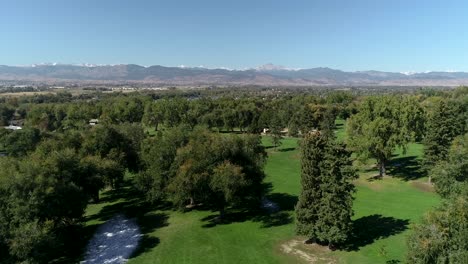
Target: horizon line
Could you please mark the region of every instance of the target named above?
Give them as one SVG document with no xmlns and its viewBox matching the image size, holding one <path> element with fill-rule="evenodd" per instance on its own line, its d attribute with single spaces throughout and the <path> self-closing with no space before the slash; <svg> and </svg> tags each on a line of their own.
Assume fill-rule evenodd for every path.
<svg viewBox="0 0 468 264">
<path fill-rule="evenodd" d="M 292 71 L 296 71 L 314 69 L 328 69 L 340 71 L 345 72 L 357 73 L 364 72 L 373 72 L 398 73 L 406 75 L 420 74 L 425 73 L 437 72 L 452 73 L 468 73 L 468 71 L 458 70 L 448 69 L 450 70 L 434 70 L 412 71 L 402 71 L 380 70 L 375 69 L 361 70 L 345 70 L 337 68 L 326 66 L 321 66 L 301 68 L 288 67 L 272 63 L 268 63 L 253 67 L 234 68 L 221 66 L 209 67 L 203 65 L 193 66 L 183 64 L 175 66 L 162 65 L 160 64 L 144 65 L 136 63 L 111 63 L 107 64 L 97 63 L 73 63 L 51 62 L 40 62 L 42 63 L 37 63 L 17 65 L 0 64 L 0 66 L 15 67 L 26 67 L 49 66 L 71 66 L 88 67 L 123 66 L 134 65 L 146 68 L 158 66 L 169 68 L 194 69 L 220 70 L 237 71 L 259 70 L 260 72 L 262 67 L 267 66 L 275 67 L 275 69 L 266 69 L 262 71 L 272 71 L 279 70 Z"/>
</svg>

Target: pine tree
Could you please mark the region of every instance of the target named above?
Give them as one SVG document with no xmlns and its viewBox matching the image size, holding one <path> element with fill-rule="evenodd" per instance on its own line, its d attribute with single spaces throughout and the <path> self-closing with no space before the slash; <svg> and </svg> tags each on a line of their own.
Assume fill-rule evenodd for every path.
<svg viewBox="0 0 468 264">
<path fill-rule="evenodd" d="M 434 110 L 428 114 L 426 135 L 424 139 L 424 165 L 429 171 L 436 163 L 447 159 L 450 146 L 454 138 L 459 135 L 463 134 L 466 122 L 464 117 L 462 108 L 454 102 L 447 102 L 442 100 L 437 103 Z M 432 176 L 429 174 L 429 182 L 431 183 Z"/>
<path fill-rule="evenodd" d="M 319 202 L 321 199 L 321 193 L 319 188 L 322 183 L 320 181 L 321 175 L 320 166 L 323 162 L 323 155 L 326 145 L 324 138 L 320 136 L 319 132 L 312 132 L 304 136 L 301 147 L 301 184 L 302 188 L 300 197 L 296 207 L 296 230 L 299 235 L 303 235 L 313 239 L 315 235 L 314 229 L 318 220 Z"/>
<path fill-rule="evenodd" d="M 352 182 L 357 176 L 351 164 L 350 153 L 345 148 L 344 144 L 338 144 L 333 141 L 329 141 L 325 153 L 324 162 L 321 169 L 322 183 L 320 187 L 322 195 L 316 228 L 316 236 L 319 241 L 329 242 L 329 245 L 345 242 L 351 230 L 351 217 L 353 213 L 352 207 L 353 203 L 353 194 L 355 188 Z"/>
<path fill-rule="evenodd" d="M 302 191 L 296 208 L 297 224 L 297 230 L 298 234 L 307 236 L 312 240 L 322 243 L 326 243 L 331 247 L 335 244 L 343 243 L 346 240 L 351 229 L 352 204 L 353 200 L 352 194 L 355 188 L 351 181 L 356 178 L 356 174 L 351 165 L 350 154 L 342 144 L 335 143 L 332 137 L 327 137 L 317 132 L 307 134 L 304 139 L 302 147 L 302 173 L 301 177 Z"/>
</svg>

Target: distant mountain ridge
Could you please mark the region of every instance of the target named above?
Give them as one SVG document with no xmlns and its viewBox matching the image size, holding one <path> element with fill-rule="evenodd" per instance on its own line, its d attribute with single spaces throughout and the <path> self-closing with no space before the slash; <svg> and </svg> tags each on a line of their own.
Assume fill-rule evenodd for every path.
<svg viewBox="0 0 468 264">
<path fill-rule="evenodd" d="M 401 73 L 377 71 L 363 71 L 349 72 L 328 68 L 292 69 L 271 64 L 267 64 L 253 69 L 239 70 L 217 69 L 211 69 L 200 67 L 168 67 L 157 65 L 146 67 L 133 64 L 109 65 L 93 65 L 89 64 L 79 65 L 55 64 L 40 64 L 31 66 L 10 66 L 0 65 L 0 81 L 11 81 L 39 83 L 91 84 L 95 83 L 106 84 L 122 84 L 133 83 L 167 85 L 250 85 L 279 86 L 283 85 L 294 86 L 455 86 L 468 84 L 468 72 L 432 72 L 407 74 Z"/>
</svg>

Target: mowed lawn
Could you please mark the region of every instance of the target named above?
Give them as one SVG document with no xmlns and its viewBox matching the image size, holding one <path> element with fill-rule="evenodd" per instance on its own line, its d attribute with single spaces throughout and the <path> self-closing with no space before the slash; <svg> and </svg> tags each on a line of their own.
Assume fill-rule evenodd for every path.
<svg viewBox="0 0 468 264">
<path fill-rule="evenodd" d="M 104 192 L 102 204 L 90 205 L 87 211 L 89 230 L 93 230 L 96 226 L 119 210 L 138 218 L 144 235 L 139 249 L 128 263 L 301 263 L 301 258 L 284 253 L 281 249 L 281 245 L 295 238 L 294 229 L 294 205 L 300 192 L 300 157 L 296 138 L 285 138 L 281 146 L 273 149 L 270 138 L 264 136 L 263 141 L 269 154 L 265 170 L 267 175 L 266 182 L 270 189 L 267 197 L 281 206 L 280 212 L 269 214 L 261 209 L 253 213 L 234 211 L 228 217 L 228 223 L 219 224 L 213 220 L 219 213 L 208 211 L 193 211 L 184 213 L 172 210 L 162 205 L 149 206 L 141 202 L 141 198 L 128 186 L 128 192 Z M 366 165 L 362 167 L 360 179 L 356 181 L 357 190 L 354 208 L 355 212 L 354 221 L 356 232 L 347 250 L 324 253 L 339 263 L 384 263 L 391 260 L 403 261 L 406 250 L 405 239 L 411 224 L 420 219 L 423 213 L 439 203 L 439 198 L 428 188 L 422 188 L 424 178 L 419 179 L 406 173 L 414 173 L 421 176 L 414 163 L 420 158 L 422 149 L 420 145 L 411 144 L 406 155 L 394 156 L 397 161 L 389 170 L 399 176 L 376 181 L 370 180 L 378 171 Z M 343 124 L 337 134 L 344 137 Z M 407 170 L 405 164 L 411 165 Z"/>
</svg>

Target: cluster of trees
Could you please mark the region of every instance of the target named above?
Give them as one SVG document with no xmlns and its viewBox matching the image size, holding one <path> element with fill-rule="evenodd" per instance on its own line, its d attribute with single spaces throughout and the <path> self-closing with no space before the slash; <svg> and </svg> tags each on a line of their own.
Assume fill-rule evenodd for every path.
<svg viewBox="0 0 468 264">
<path fill-rule="evenodd" d="M 9 122 L 12 118 L 15 112 L 15 110 L 13 107 L 6 105 L 4 105 L 0 104 L 0 126 L 5 126 L 9 124 Z"/>
<path fill-rule="evenodd" d="M 25 155 L 29 152 L 35 149 L 36 145 L 40 142 L 41 138 L 40 130 L 33 128 L 26 128 L 18 131 L 14 131 L 3 129 L 0 130 L 0 145 L 4 151 L 6 151 L 11 156 L 16 157 L 20 157 Z"/>
<path fill-rule="evenodd" d="M 136 184 L 146 195 L 149 201 L 156 202 L 164 200 L 171 201 L 175 207 L 183 208 L 201 204 L 206 208 L 219 210 L 221 220 L 227 207 L 235 206 L 258 205 L 263 191 L 263 167 L 266 155 L 259 136 L 246 134 L 238 135 L 215 133 L 205 128 L 183 125 L 165 130 L 152 137 L 145 133 L 141 125 L 125 123 L 118 125 L 100 125 L 84 130 L 68 130 L 61 132 L 42 132 L 37 129 L 26 128 L 18 131 L 6 131 L 3 142 L 10 156 L 0 158 L 0 251 L 6 262 L 18 262 L 45 263 L 66 253 L 78 241 L 84 210 L 89 202 L 99 202 L 99 192 L 105 188 L 118 188 L 122 182 L 126 171 L 136 173 Z"/>
<path fill-rule="evenodd" d="M 153 202 L 166 198 L 170 199 L 175 205 L 180 207 L 191 206 L 202 203 L 220 211 L 221 218 L 227 206 L 254 203 L 259 201 L 262 193 L 263 167 L 266 155 L 258 135 L 246 135 L 238 136 L 213 133 L 204 128 L 197 128 L 189 132 L 188 127 L 181 126 L 160 133 L 154 138 L 147 139 L 145 148 L 142 152 L 142 157 L 144 168 L 136 178 L 138 186 L 147 194 L 147 198 Z"/>
<path fill-rule="evenodd" d="M 88 202 L 99 202 L 99 191 L 105 188 L 117 188 L 123 180 L 125 170 L 137 170 L 139 165 L 138 155 L 140 144 L 144 134 L 140 126 L 126 124 L 118 126 L 102 126 L 83 131 L 68 131 L 64 133 L 41 133 L 36 129 L 25 129 L 8 133 L 5 143 L 10 156 L 0 158 L 0 250 L 3 259 L 8 263 L 15 262 L 46 263 L 65 254 L 80 238 L 80 231 L 84 211 Z"/>
<path fill-rule="evenodd" d="M 444 199 L 441 206 L 425 215 L 421 223 L 413 226 L 413 231 L 408 239 L 409 252 L 407 256 L 408 263 L 426 264 L 433 263 L 468 263 L 468 257 L 468 136 L 468 87 L 462 87 L 455 90 L 450 97 L 433 97 L 426 101 L 427 105 L 426 132 L 424 140 L 424 165 L 429 174 L 429 185 L 433 181 L 436 192 Z"/>
<path fill-rule="evenodd" d="M 415 96 L 374 96 L 366 98 L 361 104 L 357 114 L 353 115 L 349 120 L 347 128 L 349 146 L 361 157 L 366 159 L 374 157 L 377 161 L 379 169 L 379 176 L 382 177 L 386 175 L 386 164 L 391 158 L 396 147 L 401 147 L 404 151 L 408 143 L 421 138 L 424 130 L 424 114 L 423 109 Z"/>
<path fill-rule="evenodd" d="M 81 100 L 61 103 L 21 104 L 18 108 L 25 112 L 26 125 L 38 128 L 44 131 L 63 131 L 69 129 L 84 129 L 90 119 L 98 118 L 103 124 L 141 123 L 156 130 L 185 124 L 192 128 L 198 125 L 202 125 L 212 129 L 228 131 L 238 130 L 242 132 L 259 133 L 265 128 L 279 127 L 283 129 L 287 127 L 290 135 L 296 136 L 301 132 L 305 132 L 317 127 L 328 128 L 333 127 L 336 116 L 345 118 L 356 111 L 354 96 L 343 92 L 335 92 L 324 98 L 309 95 L 276 97 L 203 97 L 199 98 L 173 97 L 165 97 L 154 100 L 148 96 L 134 95 L 110 97 L 99 100 Z M 6 115 L 5 119 L 11 118 Z"/>
<path fill-rule="evenodd" d="M 369 96 L 361 102 L 356 113 L 348 119 L 347 134 L 348 149 L 354 151 L 361 159 L 376 158 L 378 165 L 380 178 L 386 175 L 385 165 L 391 158 L 396 148 L 400 147 L 404 152 L 408 143 L 416 141 L 425 143 L 424 160 L 425 168 L 429 170 L 429 179 L 434 178 L 436 191 L 445 199 L 443 206 L 426 216 L 422 223 L 415 226 L 415 230 L 408 240 L 410 249 L 407 259 L 409 263 L 464 263 L 468 261 L 468 219 L 466 214 L 468 202 L 468 144 L 467 124 L 468 118 L 468 88 L 462 87 L 449 94 L 438 94 L 438 96 L 404 95 Z M 311 240 L 331 246 L 345 242 L 351 233 L 352 197 L 354 187 L 351 182 L 356 176 L 352 169 L 350 155 L 344 146 L 337 147 L 332 135 L 327 135 L 320 130 L 304 136 L 302 146 L 302 172 L 301 176 L 302 190 L 296 209 L 297 233 L 306 236 Z"/>
<path fill-rule="evenodd" d="M 436 191 L 444 198 L 443 204 L 435 210 L 428 213 L 420 224 L 414 225 L 412 233 L 408 239 L 409 252 L 406 260 L 410 263 L 426 264 L 431 263 L 468 263 L 468 158 L 468 134 L 455 138 L 453 143 L 447 154 L 447 158 L 438 162 L 432 169 L 430 173 L 434 179 Z"/>
</svg>

